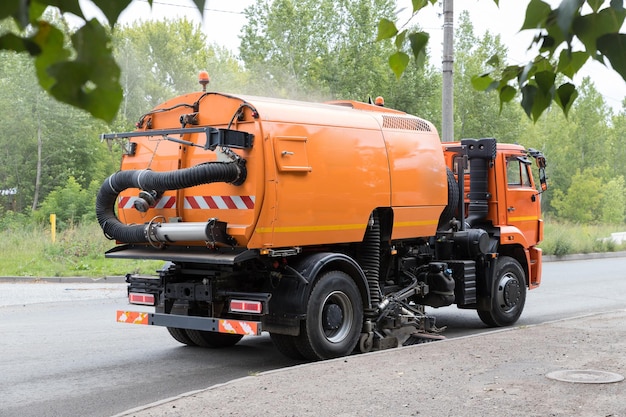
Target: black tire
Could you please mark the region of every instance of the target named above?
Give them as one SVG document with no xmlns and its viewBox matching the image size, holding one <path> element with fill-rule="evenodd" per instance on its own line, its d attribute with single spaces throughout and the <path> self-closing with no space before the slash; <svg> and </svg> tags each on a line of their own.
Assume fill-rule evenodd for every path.
<svg viewBox="0 0 626 417">
<path fill-rule="evenodd" d="M 307 308 L 307 318 L 302 322 L 300 335 L 295 338 L 295 345 L 297 349 L 307 360 L 321 360 L 349 355 L 354 349 L 359 339 L 363 320 L 363 308 L 361 295 L 355 283 L 349 275 L 340 271 L 330 271 L 321 276 L 317 281 L 309 297 Z"/>
<path fill-rule="evenodd" d="M 448 193 L 448 202 L 441 215 L 438 224 L 438 230 L 450 228 L 448 224 L 451 219 L 455 216 L 458 210 L 459 200 L 459 189 L 458 184 L 453 172 L 448 168 L 446 168 L 447 177 Z"/>
<path fill-rule="evenodd" d="M 524 308 L 526 297 L 526 285 L 524 272 L 520 264 L 513 258 L 507 256 L 503 256 L 497 259 L 495 280 L 489 311 L 478 310 L 478 314 L 481 320 L 490 327 L 499 327 L 512 325 L 518 320 Z"/>
<path fill-rule="evenodd" d="M 233 346 L 242 339 L 243 335 L 223 333 L 213 332 L 209 331 L 193 330 L 187 330 L 185 331 L 191 340 L 198 346 L 212 348 L 221 348 Z"/>
<path fill-rule="evenodd" d="M 294 336 L 272 333 L 270 333 L 270 337 L 275 346 L 279 352 L 288 357 L 292 359 L 301 360 L 305 358 L 296 347 L 296 337 Z"/>
<path fill-rule="evenodd" d="M 167 329 L 170 335 L 177 341 L 183 344 L 190 346 L 197 346 L 187 334 L 185 329 L 169 327 L 167 327 Z"/>
</svg>

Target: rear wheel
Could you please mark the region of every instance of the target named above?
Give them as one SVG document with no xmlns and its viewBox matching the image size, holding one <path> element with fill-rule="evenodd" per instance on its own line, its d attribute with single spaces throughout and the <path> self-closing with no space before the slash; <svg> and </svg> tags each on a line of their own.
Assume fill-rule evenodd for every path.
<svg viewBox="0 0 626 417">
<path fill-rule="evenodd" d="M 526 291 L 525 274 L 520 264 L 513 258 L 507 256 L 503 256 L 497 259 L 495 280 L 490 305 L 490 309 L 487 311 L 478 310 L 478 314 L 481 320 L 489 326 L 494 327 L 508 326 L 514 324 L 519 318 L 524 308 L 526 296 Z"/>
<path fill-rule="evenodd" d="M 300 360 L 304 358 L 296 346 L 296 336 L 284 335 L 282 334 L 270 333 L 270 337 L 275 346 L 279 352 L 288 357 L 294 359 L 300 359 Z"/>
<path fill-rule="evenodd" d="M 438 225 L 438 230 L 450 228 L 449 222 L 456 214 L 458 209 L 459 199 L 459 187 L 453 172 L 448 168 L 446 168 L 448 191 L 448 203 L 444 209 L 440 217 Z"/>
<path fill-rule="evenodd" d="M 348 355 L 354 350 L 360 335 L 363 318 L 363 309 L 361 295 L 355 283 L 349 275 L 340 271 L 329 271 L 318 279 L 310 295 L 307 307 L 307 319 L 302 322 L 300 335 L 295 338 L 295 347 L 306 358 L 312 360 L 319 360 L 333 358 Z"/>
<path fill-rule="evenodd" d="M 191 340 L 197 345 L 202 347 L 217 348 L 229 347 L 234 345 L 242 339 L 243 335 L 224 333 L 213 332 L 209 331 L 193 330 L 188 330 L 185 331 Z"/>
<path fill-rule="evenodd" d="M 188 335 L 184 329 L 179 328 L 167 327 L 167 329 L 170 335 L 177 341 L 183 344 L 190 346 L 196 346 L 196 345 Z"/>
</svg>

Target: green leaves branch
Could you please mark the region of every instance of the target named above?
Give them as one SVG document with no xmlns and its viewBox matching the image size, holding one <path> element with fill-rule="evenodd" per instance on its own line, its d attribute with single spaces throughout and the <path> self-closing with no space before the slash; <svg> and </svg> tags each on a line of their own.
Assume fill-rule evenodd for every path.
<svg viewBox="0 0 626 417">
<path fill-rule="evenodd" d="M 406 29 L 399 31 L 394 21 L 384 18 L 379 21 L 378 28 L 377 41 L 381 41 L 387 39 L 393 39 L 396 47 L 397 51 L 390 56 L 388 61 L 390 67 L 398 79 L 403 74 L 410 62 L 410 56 L 406 53 L 408 40 L 408 47 L 412 53 L 414 58 L 419 66 L 424 65 L 426 54 L 426 48 L 429 38 L 429 34 L 422 31 L 413 31 Z M 411 18 L 420 10 L 429 4 L 435 4 L 438 0 L 412 0 L 412 4 L 413 10 Z"/>
<path fill-rule="evenodd" d="M 479 91 L 497 90 L 501 109 L 503 104 L 511 101 L 521 92 L 521 105 L 528 117 L 535 122 L 554 101 L 566 116 L 578 95 L 575 85 L 571 82 L 580 69 L 591 58 L 611 67 L 626 81 L 626 34 L 620 33 L 626 14 L 622 0 L 612 0 L 605 6 L 605 0 L 563 0 L 555 10 L 546 2 L 539 0 L 531 0 L 527 7 L 525 20 L 521 29 L 538 31 L 529 48 L 538 47 L 538 52 L 534 59 L 523 65 L 510 65 L 500 69 L 500 57 L 494 56 L 485 63 L 495 69 L 472 78 L 472 86 Z M 421 41 L 429 36 L 422 32 L 398 31 L 394 22 L 382 19 L 379 24 L 377 40 L 394 39 L 398 51 L 389 57 L 389 65 L 398 78 L 409 64 L 409 56 L 404 52 L 405 40 L 417 35 Z M 410 46 L 413 55 L 418 63 L 425 52 L 426 43 L 411 41 Z M 434 4 L 436 0 L 412 0 L 413 16 L 429 3 Z M 585 5 L 592 11 L 582 15 Z M 499 0 L 493 0 L 498 6 Z"/>
<path fill-rule="evenodd" d="M 11 20 L 17 25 L 18 33 L 8 32 L 0 34 L 0 49 L 30 54 L 34 59 L 38 79 L 41 86 L 57 100 L 85 110 L 97 118 L 110 122 L 115 118 L 124 93 L 120 84 L 120 70 L 113 56 L 110 28 L 114 27 L 121 13 L 133 0 L 93 0 L 94 4 L 100 9 L 108 21 L 108 25 L 100 22 L 96 19 L 86 20 L 77 0 L 3 0 L 0 5 L 0 22 Z M 68 34 L 51 24 L 45 13 L 49 6 L 58 8 L 61 14 L 70 13 L 85 20 L 85 24 L 72 34 Z M 200 11 L 204 9 L 205 0 L 193 0 Z M 152 7 L 152 0 L 147 1 Z"/>
</svg>

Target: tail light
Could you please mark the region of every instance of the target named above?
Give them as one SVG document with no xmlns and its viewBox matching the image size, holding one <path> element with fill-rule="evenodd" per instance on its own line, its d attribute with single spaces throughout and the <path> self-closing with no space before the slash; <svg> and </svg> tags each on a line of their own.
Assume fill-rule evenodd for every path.
<svg viewBox="0 0 626 417">
<path fill-rule="evenodd" d="M 261 301 L 257 301 L 243 300 L 232 299 L 230 302 L 229 311 L 235 313 L 258 314 L 262 314 L 263 310 L 263 305 Z"/>
<path fill-rule="evenodd" d="M 129 299 L 129 303 L 132 304 L 145 305 L 154 306 L 155 304 L 155 297 L 153 294 L 145 293 L 129 293 L 128 297 Z"/>
</svg>

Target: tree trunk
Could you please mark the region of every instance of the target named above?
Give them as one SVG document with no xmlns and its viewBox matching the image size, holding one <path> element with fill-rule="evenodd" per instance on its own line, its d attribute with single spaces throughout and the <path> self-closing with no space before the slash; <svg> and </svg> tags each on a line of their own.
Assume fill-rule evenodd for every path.
<svg viewBox="0 0 626 417">
<path fill-rule="evenodd" d="M 41 185 L 42 157 L 42 149 L 43 145 L 41 124 L 41 120 L 37 112 L 37 158 L 36 175 L 33 200 L 32 209 L 33 212 L 37 209 L 38 203 L 39 193 Z"/>
</svg>

